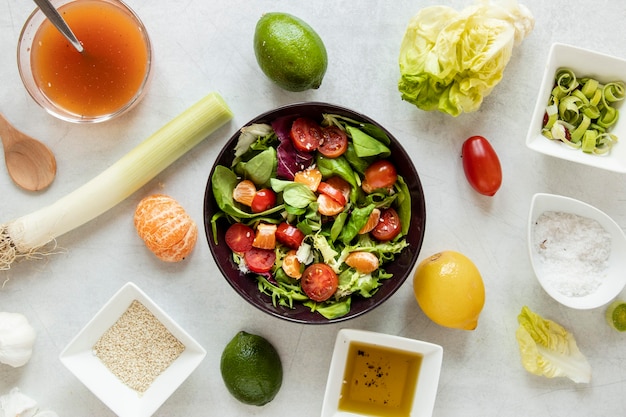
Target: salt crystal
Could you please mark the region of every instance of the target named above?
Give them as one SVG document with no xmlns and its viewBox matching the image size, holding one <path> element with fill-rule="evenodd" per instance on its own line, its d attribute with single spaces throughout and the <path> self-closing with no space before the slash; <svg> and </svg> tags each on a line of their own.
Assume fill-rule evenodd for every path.
<svg viewBox="0 0 626 417">
<path fill-rule="evenodd" d="M 533 248 L 539 256 L 548 284 L 564 295 L 572 297 L 581 297 L 594 293 L 600 286 L 606 277 L 608 268 L 608 261 L 611 250 L 611 236 L 597 221 L 570 213 L 554 211 L 546 211 L 540 215 L 534 226 L 533 243 Z"/>
</svg>

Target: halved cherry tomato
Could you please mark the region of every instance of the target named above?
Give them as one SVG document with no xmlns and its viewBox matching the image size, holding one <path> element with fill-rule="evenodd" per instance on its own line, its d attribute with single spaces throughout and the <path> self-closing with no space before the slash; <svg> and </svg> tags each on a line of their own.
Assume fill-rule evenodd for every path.
<svg viewBox="0 0 626 417">
<path fill-rule="evenodd" d="M 249 207 L 251 206 L 253 199 L 257 191 L 255 185 L 252 181 L 248 180 L 244 180 L 239 182 L 233 190 L 233 199 L 236 201 Z"/>
<path fill-rule="evenodd" d="M 337 189 L 341 191 L 347 202 L 349 200 L 351 189 L 351 185 L 345 180 L 339 176 L 334 176 L 326 179 L 325 182 Z"/>
<path fill-rule="evenodd" d="M 479 193 L 488 196 L 494 196 L 502 184 L 502 171 L 499 159 L 495 151 L 489 142 L 483 136 L 472 136 L 463 143 L 462 150 L 463 167 L 467 179 L 470 185 Z"/>
<path fill-rule="evenodd" d="M 370 233 L 375 239 L 382 241 L 388 241 L 394 239 L 401 231 L 401 222 L 398 213 L 391 207 L 381 211 L 379 222 Z"/>
<path fill-rule="evenodd" d="M 285 256 L 282 261 L 282 268 L 286 275 L 292 278 L 297 279 L 301 278 L 302 275 L 301 264 L 297 257 L 297 253 L 296 250 L 290 250 Z"/>
<path fill-rule="evenodd" d="M 378 189 L 390 189 L 395 183 L 397 179 L 397 172 L 395 166 L 390 162 L 386 160 L 377 160 L 370 165 L 364 172 L 364 178 L 362 185 L 363 190 L 368 194 Z"/>
<path fill-rule="evenodd" d="M 348 139 L 346 134 L 343 130 L 336 126 L 329 126 L 322 129 L 322 140 L 318 150 L 323 156 L 330 158 L 336 158 L 342 155 L 348 149 Z"/>
<path fill-rule="evenodd" d="M 296 227 L 285 222 L 279 224 L 276 231 L 276 239 L 281 243 L 290 248 L 294 249 L 298 249 L 305 237 L 304 233 Z"/>
<path fill-rule="evenodd" d="M 318 168 L 309 168 L 304 170 L 296 172 L 294 176 L 294 182 L 301 183 L 307 186 L 311 191 L 316 192 L 318 186 L 322 179 L 322 175 Z"/>
<path fill-rule="evenodd" d="M 252 212 L 257 213 L 263 212 L 272 208 L 276 205 L 276 195 L 274 191 L 270 189 L 262 189 L 257 191 L 252 200 L 251 204 L 251 208 Z"/>
<path fill-rule="evenodd" d="M 360 273 L 367 274 L 372 272 L 378 269 L 379 265 L 379 261 L 378 257 L 374 254 L 370 252 L 360 251 L 356 251 L 351 253 L 345 258 L 345 263 L 349 266 L 355 269 Z"/>
<path fill-rule="evenodd" d="M 338 285 L 338 276 L 331 267 L 323 263 L 314 263 L 306 268 L 303 273 L 301 280 L 301 288 L 310 299 L 317 302 L 322 302 L 327 300 L 336 292 Z"/>
<path fill-rule="evenodd" d="M 241 223 L 233 223 L 227 230 L 225 234 L 225 242 L 233 252 L 239 253 L 243 253 L 249 250 L 252 246 L 255 235 L 254 230 L 250 227 Z"/>
<path fill-rule="evenodd" d="M 256 231 L 254 239 L 252 243 L 253 247 L 264 249 L 274 249 L 276 245 L 276 234 L 277 226 L 274 224 L 263 223 L 259 223 L 256 227 Z"/>
<path fill-rule="evenodd" d="M 318 149 L 319 146 L 322 139 L 322 130 L 319 124 L 315 121 L 309 118 L 303 117 L 299 117 L 293 123 L 290 132 L 292 142 L 296 149 L 301 151 L 312 152 Z"/>
<path fill-rule="evenodd" d="M 319 213 L 325 216 L 332 216 L 336 215 L 340 213 L 344 210 L 345 206 L 341 204 L 331 197 L 326 194 L 320 193 L 317 198 L 318 208 Z"/>
<path fill-rule="evenodd" d="M 336 201 L 344 207 L 347 201 L 347 200 L 342 191 L 334 187 L 330 184 L 326 182 L 320 182 L 318 188 L 318 192 L 322 193 L 327 195 Z"/>
<path fill-rule="evenodd" d="M 276 255 L 274 250 L 257 248 L 254 247 L 244 253 L 244 259 L 249 269 L 253 272 L 260 273 L 264 273 L 269 272 L 274 264 L 276 259 Z"/>
</svg>

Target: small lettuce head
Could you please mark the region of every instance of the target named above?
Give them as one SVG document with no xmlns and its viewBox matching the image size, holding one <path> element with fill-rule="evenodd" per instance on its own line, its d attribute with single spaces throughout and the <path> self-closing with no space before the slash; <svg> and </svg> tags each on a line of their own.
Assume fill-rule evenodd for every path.
<svg viewBox="0 0 626 417">
<path fill-rule="evenodd" d="M 485 98 L 502 78 L 504 70 L 511 57 L 514 46 L 518 45 L 532 30 L 535 21 L 528 9 L 513 0 L 483 0 L 459 12 L 447 6 L 433 6 L 424 8 L 411 19 L 401 44 L 399 62 L 401 76 L 398 87 L 403 99 L 414 104 L 422 110 L 438 110 L 453 116 L 477 110 Z"/>
<path fill-rule="evenodd" d="M 550 378 L 559 377 L 566 377 L 577 383 L 589 383 L 591 379 L 591 367 L 588 361 L 579 349 L 573 335 L 560 325 L 553 321 L 545 319 L 525 306 L 518 316 L 519 327 L 516 332 L 516 338 L 518 342 L 522 364 L 527 371 L 533 374 Z"/>
</svg>

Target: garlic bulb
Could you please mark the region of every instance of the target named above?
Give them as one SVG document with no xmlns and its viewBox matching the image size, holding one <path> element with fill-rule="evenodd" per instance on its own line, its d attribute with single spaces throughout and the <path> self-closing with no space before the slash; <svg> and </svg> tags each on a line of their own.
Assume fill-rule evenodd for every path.
<svg viewBox="0 0 626 417">
<path fill-rule="evenodd" d="M 0 416 L 13 417 L 34 417 L 37 411 L 37 403 L 29 397 L 21 393 L 19 389 L 15 387 L 7 394 L 0 397 Z M 6 313 L 0 313 L 1 315 Z"/>
<path fill-rule="evenodd" d="M 19 367 L 25 365 L 29 360 L 32 354 L 32 349 L 36 335 L 34 328 L 29 323 L 26 317 L 19 313 L 0 312 L 0 363 L 8 364 L 13 367 Z"/>
<path fill-rule="evenodd" d="M 18 387 L 14 387 L 10 392 L 4 395 L 0 396 L 0 417 L 58 417 L 58 414 L 52 411 L 46 410 L 41 411 L 38 406 L 37 402 L 32 399 L 21 392 Z"/>
</svg>

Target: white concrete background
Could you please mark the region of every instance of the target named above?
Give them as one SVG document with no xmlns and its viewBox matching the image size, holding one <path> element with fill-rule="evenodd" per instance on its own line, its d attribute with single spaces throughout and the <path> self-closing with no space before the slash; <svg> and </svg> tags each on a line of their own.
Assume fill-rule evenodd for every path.
<svg viewBox="0 0 626 417">
<path fill-rule="evenodd" d="M 110 416 L 114 414 L 62 366 L 57 355 L 109 298 L 127 281 L 134 281 L 208 350 L 207 358 L 159 410 L 155 416 L 319 416 L 333 344 L 338 330 L 346 327 L 378 331 L 442 344 L 444 358 L 434 417 L 473 416 L 617 416 L 626 414 L 626 337 L 608 328 L 604 321 L 604 309 L 577 311 L 558 305 L 537 285 L 527 253 L 526 226 L 530 200 L 535 192 L 561 193 L 594 204 L 626 228 L 626 192 L 623 175 L 570 163 L 528 151 L 524 141 L 550 44 L 564 42 L 626 58 L 623 32 L 626 3 L 612 0 L 524 1 L 536 18 L 536 29 L 514 53 L 501 82 L 477 112 L 456 117 L 424 112 L 401 100 L 397 90 L 399 45 L 410 17 L 436 0 L 359 1 L 127 0 L 146 24 L 154 45 L 154 79 L 144 102 L 121 119 L 98 125 L 82 126 L 59 122 L 34 104 L 21 84 L 15 62 L 17 35 L 35 5 L 29 1 L 1 0 L 0 5 L 0 111 L 20 129 L 46 142 L 56 152 L 59 174 L 49 190 L 35 194 L 19 190 L 0 166 L 0 220 L 7 221 L 52 202 L 96 175 L 169 120 L 210 91 L 219 91 L 234 111 L 235 119 L 119 206 L 90 223 L 57 239 L 67 251 L 44 260 L 20 263 L 8 272 L 1 272 L 0 310 L 25 313 L 38 332 L 34 354 L 27 366 L 16 369 L 0 364 L 0 395 L 15 386 L 62 417 Z M 472 332 L 444 329 L 427 319 L 414 301 L 410 279 L 389 301 L 368 315 L 337 325 L 311 326 L 291 324 L 262 314 L 244 302 L 220 276 L 202 236 L 192 256 L 176 266 L 162 263 L 147 251 L 131 226 L 134 207 L 143 196 L 160 190 L 178 199 L 202 227 L 202 201 L 208 173 L 220 148 L 238 127 L 260 113 L 286 103 L 314 100 L 325 101 L 359 110 L 383 124 L 400 140 L 414 160 L 426 193 L 427 229 L 420 259 L 444 249 L 459 250 L 473 259 L 483 274 L 488 298 L 477 329 Z M 301 93 L 284 92 L 266 79 L 257 66 L 252 47 L 253 29 L 262 12 L 279 11 L 295 14 L 313 26 L 324 40 L 329 56 L 328 72 L 320 89 Z M 548 379 L 528 374 L 521 366 L 515 337 L 516 317 L 523 304 L 571 329 L 593 368 L 593 382 L 579 386 L 566 379 Z M 260 408 L 240 404 L 227 393 L 218 370 L 222 348 L 240 329 L 263 335 L 275 345 L 283 359 L 284 385 L 273 402 Z M 487 136 L 499 154 L 505 175 L 502 188 L 492 199 L 473 192 L 465 180 L 459 153 L 463 140 L 474 134 Z M 459 9 L 471 1 L 452 0 L 445 3 Z"/>
</svg>

